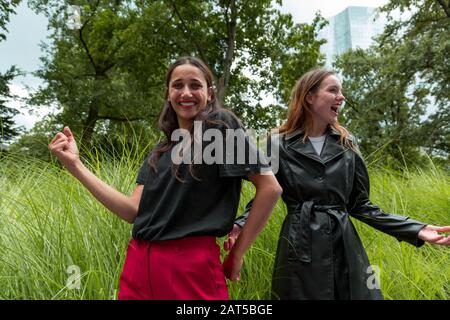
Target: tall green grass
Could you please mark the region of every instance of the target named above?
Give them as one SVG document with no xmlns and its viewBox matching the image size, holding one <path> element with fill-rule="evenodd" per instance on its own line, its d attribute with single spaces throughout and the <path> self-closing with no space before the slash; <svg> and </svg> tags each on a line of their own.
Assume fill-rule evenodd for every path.
<svg viewBox="0 0 450 320">
<path fill-rule="evenodd" d="M 17 154 L 9 154 L 0 158 L 0 299 L 116 299 L 119 277 L 123 266 L 127 244 L 131 235 L 131 226 L 106 210 L 65 170 L 55 162 L 49 163 Z M 380 267 L 382 291 L 387 299 L 450 299 L 450 248 L 427 245 L 419 249 L 396 240 L 356 221 L 356 226 L 366 247 L 371 263 Z M 448 174 L 430 165 L 428 169 L 407 171 L 401 174 L 387 170 L 372 172 L 372 200 L 386 210 L 437 225 L 449 224 L 450 192 Z M 240 283 L 230 283 L 230 294 L 232 299 L 270 299 L 270 281 L 278 236 L 285 213 L 285 206 L 280 200 L 267 226 L 246 256 Z M 95 174 L 122 192 L 129 194 L 134 187 L 134 181 L 144 154 L 124 150 L 118 157 L 103 159 L 100 151 L 93 150 L 85 162 Z M 244 183 L 240 206 L 241 211 L 254 192 L 252 184 Z M 80 287 L 73 287 L 73 268 L 79 268 L 81 276 Z"/>
</svg>

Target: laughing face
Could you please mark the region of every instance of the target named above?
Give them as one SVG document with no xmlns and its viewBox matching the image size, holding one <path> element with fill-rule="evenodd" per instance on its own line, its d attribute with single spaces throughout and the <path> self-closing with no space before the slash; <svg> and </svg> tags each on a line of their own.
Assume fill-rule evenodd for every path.
<svg viewBox="0 0 450 320">
<path fill-rule="evenodd" d="M 336 122 L 337 121 L 340 108 L 345 99 L 342 93 L 342 87 L 338 78 L 334 75 L 326 76 L 315 93 L 309 95 L 307 99 L 308 103 L 310 104 L 313 115 L 313 121 L 315 126 L 320 127 L 325 127 Z"/>
<path fill-rule="evenodd" d="M 169 84 L 168 99 L 177 115 L 178 121 L 180 128 L 189 129 L 193 121 L 197 114 L 203 110 L 211 99 L 212 89 L 208 87 L 205 77 L 200 69 L 190 64 L 183 64 L 175 68 L 172 73 Z"/>
</svg>

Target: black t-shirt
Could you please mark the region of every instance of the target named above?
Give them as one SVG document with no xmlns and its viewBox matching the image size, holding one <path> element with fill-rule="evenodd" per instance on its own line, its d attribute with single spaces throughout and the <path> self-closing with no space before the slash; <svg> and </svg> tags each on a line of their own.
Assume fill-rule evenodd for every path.
<svg viewBox="0 0 450 320">
<path fill-rule="evenodd" d="M 226 151 L 217 154 L 224 160 L 209 164 L 193 164 L 192 169 L 195 177 L 189 172 L 189 164 L 180 164 L 178 168 L 178 175 L 182 181 L 178 180 L 173 174 L 172 165 L 171 150 L 164 153 L 157 162 L 156 172 L 150 167 L 147 158 L 139 171 L 136 183 L 144 185 L 138 212 L 133 229 L 133 238 L 151 241 L 164 240 L 203 235 L 222 237 L 231 231 L 239 202 L 242 179 L 251 173 L 259 173 L 270 170 L 266 159 L 250 141 L 238 119 L 231 113 L 225 110 L 219 110 L 209 115 L 208 119 L 217 122 L 213 124 L 205 122 L 201 132 L 204 133 L 206 129 L 214 129 L 213 135 L 220 131 L 222 138 L 222 145 Z M 237 146 L 242 147 L 242 143 L 234 145 L 234 151 L 226 144 L 240 139 L 232 137 L 231 132 L 243 139 L 246 151 L 244 157 L 236 150 Z M 203 148 L 217 139 L 208 139 L 212 142 L 203 142 Z M 215 152 L 210 153 L 215 156 Z"/>
</svg>

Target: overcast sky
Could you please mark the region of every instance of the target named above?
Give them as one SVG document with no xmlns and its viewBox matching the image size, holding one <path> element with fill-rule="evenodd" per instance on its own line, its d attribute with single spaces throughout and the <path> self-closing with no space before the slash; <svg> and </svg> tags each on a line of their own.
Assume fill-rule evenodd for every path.
<svg viewBox="0 0 450 320">
<path fill-rule="evenodd" d="M 15 65 L 25 72 L 34 72 L 38 67 L 40 62 L 39 58 L 41 54 L 39 43 L 44 40 L 48 34 L 46 17 L 38 16 L 25 6 L 27 2 L 23 1 L 16 11 L 17 14 L 11 17 L 10 22 L 7 26 L 9 31 L 6 41 L 0 42 L 0 72 L 4 73 L 11 65 Z M 320 11 L 322 16 L 328 18 L 337 14 L 349 6 L 360 6 L 377 7 L 389 2 L 386 0 L 342 0 L 337 1 L 323 0 L 284 0 L 281 11 L 286 13 L 288 12 L 292 14 L 295 22 L 304 22 L 308 23 L 312 22 L 316 12 Z M 26 77 L 18 77 L 12 82 L 11 91 L 15 94 L 22 96 L 26 96 L 25 85 L 35 89 L 42 81 L 28 74 Z M 20 124 L 30 128 L 39 116 L 30 116 L 24 113 L 20 116 L 17 116 L 16 121 Z M 17 108 L 20 104 L 13 101 L 10 105 Z"/>
</svg>

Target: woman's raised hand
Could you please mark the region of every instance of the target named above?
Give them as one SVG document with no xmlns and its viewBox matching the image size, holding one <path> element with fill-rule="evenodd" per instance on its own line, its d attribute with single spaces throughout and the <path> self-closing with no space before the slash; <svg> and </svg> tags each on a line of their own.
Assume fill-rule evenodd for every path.
<svg viewBox="0 0 450 320">
<path fill-rule="evenodd" d="M 79 159 L 79 153 L 76 142 L 70 128 L 66 126 L 63 130 L 63 133 L 60 132 L 56 134 L 52 141 L 49 143 L 48 147 L 52 154 L 54 154 L 65 167 L 69 167 L 74 165 Z"/>
</svg>

